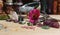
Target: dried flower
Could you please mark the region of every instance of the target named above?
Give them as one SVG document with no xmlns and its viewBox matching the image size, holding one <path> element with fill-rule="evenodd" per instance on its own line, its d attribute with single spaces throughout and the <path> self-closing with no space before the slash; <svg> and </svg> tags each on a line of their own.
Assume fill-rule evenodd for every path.
<svg viewBox="0 0 60 35">
<path fill-rule="evenodd" d="M 44 20 L 43 25 L 45 25 L 55 28 L 59 28 L 59 24 L 57 20 L 55 19 L 49 19 L 45 21 Z"/>
</svg>

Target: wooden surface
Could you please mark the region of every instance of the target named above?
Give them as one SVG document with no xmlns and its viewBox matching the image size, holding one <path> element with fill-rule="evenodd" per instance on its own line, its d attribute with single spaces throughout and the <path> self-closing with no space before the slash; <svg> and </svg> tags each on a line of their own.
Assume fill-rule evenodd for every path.
<svg viewBox="0 0 60 35">
<path fill-rule="evenodd" d="M 59 29 L 53 28 L 47 29 L 43 29 L 40 27 L 33 26 L 35 27 L 35 30 L 31 29 L 20 28 L 22 27 L 20 26 L 28 26 L 26 25 L 22 25 L 17 23 L 11 22 L 7 22 L 4 20 L 0 20 L 0 24 L 1 24 L 5 25 L 3 26 L 7 28 L 5 29 L 0 30 L 0 35 L 60 35 L 60 27 Z M 60 19 L 60 15 L 54 15 L 50 17 L 58 18 Z M 54 17 L 54 16 L 55 16 L 56 17 Z M 59 23 L 60 23 L 60 22 L 59 21 Z"/>
</svg>

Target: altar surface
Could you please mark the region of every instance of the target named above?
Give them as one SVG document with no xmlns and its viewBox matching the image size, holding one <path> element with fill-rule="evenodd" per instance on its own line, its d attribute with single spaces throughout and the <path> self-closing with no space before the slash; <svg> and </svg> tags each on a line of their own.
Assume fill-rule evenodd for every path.
<svg viewBox="0 0 60 35">
<path fill-rule="evenodd" d="M 25 26 L 17 23 L 12 22 L 8 22 L 4 20 L 0 20 L 0 24 L 3 24 L 4 27 L 8 27 L 5 29 L 0 30 L 0 35 L 60 35 L 60 27 L 59 29 L 53 28 L 47 29 L 43 29 L 40 27 L 33 26 L 36 28 L 34 29 L 26 29 L 21 27 L 21 26 Z M 60 15 L 53 15 L 50 17 L 53 17 L 57 19 L 60 19 Z M 59 23 L 60 23 L 60 22 L 59 21 Z"/>
</svg>

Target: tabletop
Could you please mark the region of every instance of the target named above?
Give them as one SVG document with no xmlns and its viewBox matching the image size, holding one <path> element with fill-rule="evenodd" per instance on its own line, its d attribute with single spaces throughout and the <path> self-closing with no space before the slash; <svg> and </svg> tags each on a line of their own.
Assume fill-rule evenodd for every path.
<svg viewBox="0 0 60 35">
<path fill-rule="evenodd" d="M 0 35 L 60 35 L 60 27 L 59 29 L 53 28 L 47 29 L 43 29 L 40 27 L 33 26 L 36 28 L 34 29 L 29 29 L 21 28 L 21 26 L 25 26 L 17 23 L 12 22 L 8 22 L 4 20 L 0 20 L 0 24 L 4 24 L 2 25 L 7 28 L 0 30 Z M 49 15 L 52 17 L 57 19 L 60 19 L 59 16 L 60 18 L 60 15 L 51 15 L 53 16 Z M 60 22 L 59 21 L 59 23 L 60 23 Z"/>
</svg>

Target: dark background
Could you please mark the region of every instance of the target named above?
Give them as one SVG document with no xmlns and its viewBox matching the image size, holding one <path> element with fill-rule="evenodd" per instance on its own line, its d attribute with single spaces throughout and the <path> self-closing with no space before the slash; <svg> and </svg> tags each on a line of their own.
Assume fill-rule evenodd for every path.
<svg viewBox="0 0 60 35">
<path fill-rule="evenodd" d="M 43 1 L 45 0 L 40 0 L 42 7 L 41 6 L 41 11 L 44 10 L 44 6 L 45 4 L 47 8 L 45 10 L 46 13 L 49 14 L 60 14 L 60 0 L 47 0 Z M 13 4 L 15 2 L 22 2 L 24 4 L 32 2 L 34 2 L 34 0 L 13 0 Z M 7 2 L 4 0 L 3 0 L 3 2 Z M 5 4 L 3 8 L 4 10 L 5 6 Z"/>
</svg>

